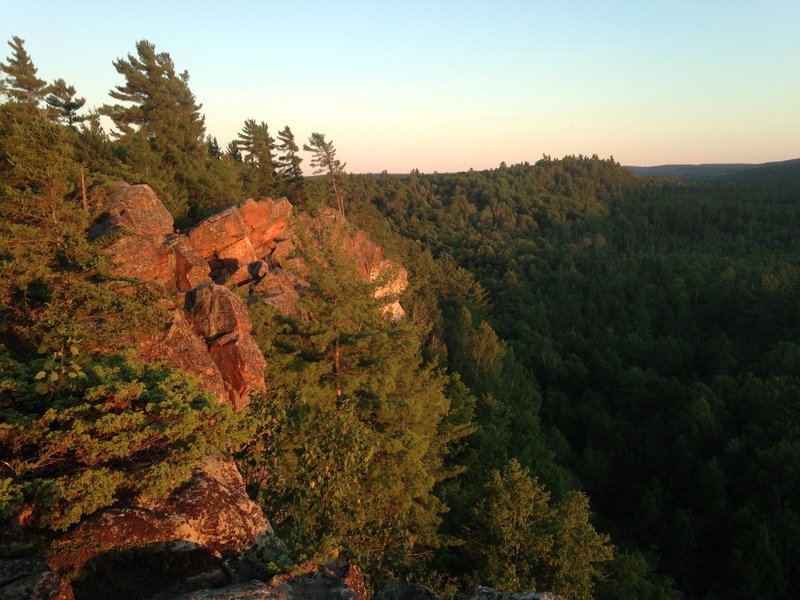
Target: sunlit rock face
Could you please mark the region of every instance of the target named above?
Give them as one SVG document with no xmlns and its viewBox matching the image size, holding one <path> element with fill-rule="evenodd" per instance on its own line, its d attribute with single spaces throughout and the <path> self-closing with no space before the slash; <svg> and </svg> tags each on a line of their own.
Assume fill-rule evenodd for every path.
<svg viewBox="0 0 800 600">
<path fill-rule="evenodd" d="M 173 318 L 160 334 L 139 342 L 141 359 L 164 360 L 169 365 L 199 377 L 201 387 L 238 409 L 246 407 L 251 391 L 266 389 L 263 375 L 265 360 L 253 338 L 246 303 L 234 289 L 273 306 L 286 315 L 301 316 L 297 303 L 309 282 L 304 279 L 305 265 L 294 255 L 301 243 L 291 225 L 292 205 L 285 199 L 245 200 L 206 218 L 184 233 L 175 232 L 173 219 L 148 185 L 124 185 L 115 190 L 101 206 L 89 233 L 92 239 L 108 238 L 116 272 L 122 276 L 155 282 L 176 293 L 176 300 L 169 308 Z M 314 243 L 314 236 L 326 232 L 355 263 L 359 276 L 377 284 L 376 298 L 386 298 L 385 313 L 391 319 L 403 318 L 404 311 L 397 299 L 408 283 L 406 270 L 386 257 L 380 247 L 369 240 L 364 232 L 350 227 L 338 211 L 327 209 L 314 217 L 304 214 L 297 216 L 299 226 L 312 235 L 305 243 Z"/>
<path fill-rule="evenodd" d="M 139 341 L 140 358 L 148 361 L 163 360 L 169 365 L 199 377 L 201 387 L 238 409 L 244 408 L 252 391 L 266 388 L 263 376 L 265 361 L 250 333 L 251 326 L 245 302 L 229 289 L 211 281 L 215 272 L 207 257 L 219 264 L 229 264 L 237 251 L 242 261 L 254 262 L 256 258 L 249 241 L 249 232 L 256 230 L 260 247 L 267 243 L 266 236 L 283 229 L 288 218 L 288 202 L 244 201 L 250 224 L 245 224 L 235 206 L 207 219 L 186 235 L 173 232 L 173 219 L 147 185 L 125 185 L 112 193 L 102 207 L 90 230 L 90 235 L 96 239 L 111 235 L 110 250 L 117 274 L 127 277 L 156 282 L 177 293 L 169 324 L 158 335 Z M 221 270 L 218 265 L 216 274 L 222 282 L 242 269 Z M 269 207 L 277 203 L 276 220 L 267 218 L 274 212 Z"/>
<path fill-rule="evenodd" d="M 297 216 L 298 225 L 307 233 L 308 238 L 305 243 L 313 244 L 316 236 L 329 235 L 346 255 L 353 259 L 358 273 L 365 281 L 376 282 L 378 286 L 375 293 L 376 298 L 387 298 L 387 302 L 383 309 L 386 315 L 395 321 L 406 314 L 396 297 L 408 286 L 407 271 L 397 263 L 388 259 L 378 245 L 368 239 L 364 231 L 351 228 L 339 212 L 328 207 L 315 216 L 301 214 Z M 254 291 L 263 298 L 265 302 L 274 306 L 283 313 L 303 317 L 297 307 L 297 301 L 302 294 L 302 289 L 309 284 L 302 279 L 305 273 L 304 265 L 292 256 L 300 242 L 291 228 L 287 228 L 272 246 L 265 259 L 270 268 L 254 287 Z"/>
</svg>

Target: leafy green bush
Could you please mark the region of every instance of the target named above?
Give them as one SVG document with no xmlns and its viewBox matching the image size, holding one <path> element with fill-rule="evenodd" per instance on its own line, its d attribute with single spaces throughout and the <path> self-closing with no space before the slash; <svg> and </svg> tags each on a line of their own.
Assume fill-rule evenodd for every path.
<svg viewBox="0 0 800 600">
<path fill-rule="evenodd" d="M 92 512 L 129 497 L 152 501 L 163 497 L 189 477 L 193 466 L 207 453 L 233 450 L 252 434 L 247 417 L 234 413 L 231 407 L 198 390 L 184 373 L 151 365 L 139 365 L 118 354 L 100 362 L 92 360 L 82 367 L 81 374 L 59 385 L 59 378 L 41 377 L 48 359 L 37 359 L 23 365 L 5 353 L 0 356 L 3 374 L 0 378 L 0 516 L 7 517 L 16 513 L 38 525 L 55 530 L 65 529 Z"/>
</svg>

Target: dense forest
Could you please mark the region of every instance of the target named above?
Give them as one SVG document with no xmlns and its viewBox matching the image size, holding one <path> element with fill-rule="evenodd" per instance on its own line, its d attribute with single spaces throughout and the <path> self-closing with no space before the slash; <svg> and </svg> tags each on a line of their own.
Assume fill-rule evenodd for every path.
<svg viewBox="0 0 800 600">
<path fill-rule="evenodd" d="M 477 583 L 510 590 L 550 590 L 569 598 L 672 598 L 675 589 L 692 598 L 797 597 L 800 573 L 792 556 L 800 544 L 800 453 L 797 410 L 800 387 L 799 273 L 800 165 L 797 161 L 737 171 L 709 183 L 654 176 L 637 178 L 612 158 L 573 156 L 456 174 L 348 175 L 331 141 L 319 132 L 308 135 L 311 172 L 304 176 L 300 147 L 288 125 L 273 138 L 266 122 L 247 118 L 237 138 L 223 149 L 207 131 L 186 72 L 177 73 L 170 57 L 145 41 L 113 65 L 123 82 L 109 92 L 114 103 L 92 111 L 65 80 L 42 81 L 20 38 L 13 38 L 3 69 L 0 134 L 0 506 L 5 554 L 32 543 L 45 554 L 57 535 L 102 508 L 137 498 L 160 498 L 185 481 L 198 458 L 218 450 L 236 454 L 248 487 L 291 550 L 291 562 L 262 557 L 277 572 L 304 558 L 352 560 L 368 570 L 373 586 L 391 577 L 410 578 L 444 595 Z M 114 275 L 105 242 L 85 236 L 94 211 L 119 181 L 150 184 L 182 228 L 245 197 L 287 196 L 297 209 L 313 216 L 331 205 L 410 272 L 403 321 L 388 321 L 374 295 L 381 282 L 358 279 L 353 261 L 320 226 L 300 227 L 302 276 L 311 283 L 300 302 L 304 317 L 282 314 L 244 290 L 256 339 L 267 360 L 267 388 L 241 413 L 216 402 L 181 372 L 134 359 L 135 340 L 163 327 L 165 289 Z"/>
</svg>

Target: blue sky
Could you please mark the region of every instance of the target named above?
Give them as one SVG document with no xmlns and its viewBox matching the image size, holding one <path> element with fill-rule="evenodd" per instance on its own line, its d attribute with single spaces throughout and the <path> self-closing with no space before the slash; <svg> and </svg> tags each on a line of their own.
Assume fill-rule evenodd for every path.
<svg viewBox="0 0 800 600">
<path fill-rule="evenodd" d="M 21 35 L 43 79 L 65 78 L 94 107 L 108 101 L 108 90 L 123 83 L 111 62 L 134 51 L 135 40 L 147 39 L 171 55 L 178 70 L 189 70 L 191 90 L 203 105 L 207 130 L 224 144 L 235 136 L 247 117 L 267 122 L 274 134 L 288 124 L 300 141 L 316 130 L 327 134 L 352 172 L 448 171 L 491 168 L 498 165 L 580 153 L 614 157 L 624 164 L 647 165 L 668 163 L 761 162 L 800 157 L 800 0 L 588 1 L 523 0 L 367 2 L 272 2 L 140 1 L 134 2 L 0 0 L 0 39 Z"/>
</svg>

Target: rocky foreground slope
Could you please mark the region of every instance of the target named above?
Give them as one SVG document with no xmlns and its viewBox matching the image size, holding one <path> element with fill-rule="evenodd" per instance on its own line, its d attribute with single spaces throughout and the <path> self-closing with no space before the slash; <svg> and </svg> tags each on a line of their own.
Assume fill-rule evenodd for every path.
<svg viewBox="0 0 800 600">
<path fill-rule="evenodd" d="M 307 283 L 296 275 L 297 269 L 286 269 L 299 242 L 290 220 L 293 207 L 285 200 L 246 200 L 204 220 L 186 232 L 176 232 L 172 217 L 147 185 L 123 185 L 108 197 L 88 233 L 89 238 L 107 240 L 118 275 L 160 284 L 173 293 L 163 306 L 171 313 L 170 323 L 159 334 L 139 342 L 139 357 L 145 361 L 159 361 L 197 376 L 201 386 L 237 409 L 245 408 L 250 392 L 266 388 L 263 374 L 266 362 L 253 338 L 246 303 L 236 291 L 254 291 L 254 296 L 288 314 L 298 311 L 297 301 Z M 276 538 L 260 507 L 248 498 L 241 475 L 230 458 L 214 454 L 196 467 L 193 477 L 159 505 L 123 505 L 99 511 L 70 530 L 56 542 L 49 561 L 32 557 L 0 561 L 0 598 L 172 598 L 191 590 L 239 584 L 254 579 L 269 580 L 264 566 L 268 560 L 287 562 L 284 544 Z M 402 291 L 406 284 L 406 272 L 393 266 L 363 233 L 347 230 L 335 212 L 324 212 L 314 221 L 333 231 L 345 252 L 356 258 L 360 274 L 370 280 L 391 268 L 394 278 L 376 293 L 381 296 Z M 344 586 L 349 593 L 332 593 L 337 597 L 367 598 L 358 567 L 307 565 L 300 572 L 269 583 L 269 597 L 294 597 L 293 582 L 319 590 Z M 397 302 L 387 304 L 386 311 L 396 318 L 403 314 Z M 300 216 L 301 222 L 311 225 L 309 216 Z"/>
</svg>

